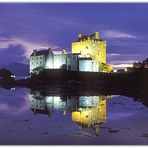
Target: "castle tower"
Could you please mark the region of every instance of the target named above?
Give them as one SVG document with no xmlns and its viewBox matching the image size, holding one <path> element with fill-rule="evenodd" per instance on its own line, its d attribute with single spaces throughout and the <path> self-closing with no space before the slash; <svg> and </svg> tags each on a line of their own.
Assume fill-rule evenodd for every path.
<svg viewBox="0 0 148 148">
<path fill-rule="evenodd" d="M 72 53 L 75 54 L 81 54 L 82 57 L 85 57 L 89 55 L 92 59 L 98 61 L 100 63 L 105 63 L 106 65 L 106 41 L 103 41 L 100 37 L 98 32 L 95 32 L 95 33 L 91 35 L 86 35 L 88 36 L 81 34 L 79 34 L 78 37 L 77 41 L 73 42 L 72 45 Z"/>
</svg>

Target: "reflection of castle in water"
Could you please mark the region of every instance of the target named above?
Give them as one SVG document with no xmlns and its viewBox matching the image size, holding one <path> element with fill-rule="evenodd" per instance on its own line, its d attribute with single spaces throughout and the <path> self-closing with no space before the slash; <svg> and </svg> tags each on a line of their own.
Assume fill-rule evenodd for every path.
<svg viewBox="0 0 148 148">
<path fill-rule="evenodd" d="M 80 106 L 77 111 L 73 111 L 72 114 L 72 120 L 78 122 L 81 128 L 82 127 L 91 127 L 89 126 L 100 124 L 106 122 L 106 99 L 102 98 L 104 97 L 94 96 L 85 97 L 87 96 L 81 96 L 79 101 L 80 101 Z"/>
<path fill-rule="evenodd" d="M 111 96 L 67 96 L 63 97 L 57 96 L 48 96 L 43 95 L 38 91 L 32 91 L 30 95 L 30 107 L 34 114 L 40 113 L 47 114 L 50 116 L 54 110 L 59 110 L 63 112 L 63 116 L 64 115 L 68 112 L 72 112 L 72 121 L 77 122 L 81 128 L 84 127 L 89 127 L 96 126 L 102 123 L 106 122 L 106 99 L 110 97 Z"/>
</svg>

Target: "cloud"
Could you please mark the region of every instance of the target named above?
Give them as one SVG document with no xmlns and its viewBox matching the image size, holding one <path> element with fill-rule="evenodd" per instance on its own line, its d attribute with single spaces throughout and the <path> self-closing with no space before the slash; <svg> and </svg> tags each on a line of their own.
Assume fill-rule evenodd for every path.
<svg viewBox="0 0 148 148">
<path fill-rule="evenodd" d="M 138 54 L 134 54 L 130 55 L 128 54 L 123 54 L 119 53 L 121 54 L 117 53 L 110 53 L 108 54 L 107 55 L 107 63 L 113 66 L 114 69 L 126 68 L 127 67 L 132 67 L 134 62 L 138 62 L 139 60 L 138 56 L 136 55 Z"/>
<path fill-rule="evenodd" d="M 8 47 L 4 48 L 0 48 L 0 63 L 2 63 L 6 65 L 7 64 L 14 62 L 21 62 L 25 60 L 25 55 L 24 57 L 25 52 L 25 48 L 21 45 L 19 44 L 15 44 L 17 45 L 10 44 Z"/>
<path fill-rule="evenodd" d="M 58 48 L 58 46 L 55 46 L 49 43 L 50 44 L 46 43 L 39 43 L 31 42 L 21 39 L 16 38 L 12 38 L 6 39 L 8 38 L 2 38 L 1 36 L 0 41 L 0 62 L 3 63 L 5 62 L 6 65 L 6 63 L 15 62 L 24 62 L 26 63 L 28 61 L 29 57 L 31 54 L 34 48 L 35 49 L 48 49 L 49 47 L 54 48 Z M 6 61 L 6 60 L 9 56 L 9 61 Z"/>
<path fill-rule="evenodd" d="M 107 53 L 107 57 L 121 56 L 120 55 L 122 54 L 116 53 Z"/>
<path fill-rule="evenodd" d="M 138 38 L 136 36 L 131 34 L 117 31 L 108 30 L 103 32 L 103 36 L 106 38 L 129 38 L 133 39 Z"/>
<path fill-rule="evenodd" d="M 113 66 L 114 69 L 126 68 L 127 67 L 132 67 L 134 62 L 136 61 L 134 60 L 124 60 L 120 59 L 122 60 L 114 60 L 108 63 Z"/>
<path fill-rule="evenodd" d="M 114 60 L 110 62 L 109 63 L 113 65 L 127 64 L 131 64 L 137 61 L 135 60 Z"/>
<path fill-rule="evenodd" d="M 113 66 L 112 64 L 113 68 L 121 68 L 132 67 L 134 65 L 132 64 L 113 64 Z"/>
</svg>

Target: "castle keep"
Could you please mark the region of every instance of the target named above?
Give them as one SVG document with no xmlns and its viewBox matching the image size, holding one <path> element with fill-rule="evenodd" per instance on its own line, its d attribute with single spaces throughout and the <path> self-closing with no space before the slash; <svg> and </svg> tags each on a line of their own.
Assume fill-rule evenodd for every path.
<svg viewBox="0 0 148 148">
<path fill-rule="evenodd" d="M 93 33 L 95 34 L 89 35 L 84 35 L 80 34 L 78 35 L 78 39 L 74 42 L 72 44 L 72 49 L 71 53 L 67 53 L 66 50 L 60 51 L 54 51 L 56 50 L 50 48 L 47 50 L 39 50 L 41 51 L 34 50 L 30 57 L 30 73 L 33 73 L 35 68 L 52 69 L 64 69 L 74 71 L 93 72 L 110 72 L 112 71 L 112 67 L 111 66 L 106 64 L 106 41 L 103 41 L 100 37 L 98 32 Z"/>
</svg>

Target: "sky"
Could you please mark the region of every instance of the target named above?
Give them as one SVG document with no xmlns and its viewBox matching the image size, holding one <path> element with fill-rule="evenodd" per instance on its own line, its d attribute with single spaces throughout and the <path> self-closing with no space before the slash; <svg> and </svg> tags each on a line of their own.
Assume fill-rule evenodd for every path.
<svg viewBox="0 0 148 148">
<path fill-rule="evenodd" d="M 65 49 L 71 52 L 71 43 L 76 40 L 80 33 L 87 35 L 92 34 L 97 31 L 100 35 L 103 40 L 107 41 L 107 63 L 112 64 L 114 68 L 129 66 L 134 62 L 141 61 L 148 58 L 148 3 L 0 3 L 0 65 L 3 65 L 15 62 L 29 63 L 29 57 L 33 50 L 34 49 L 42 49 L 51 47 L 60 50 Z"/>
</svg>

